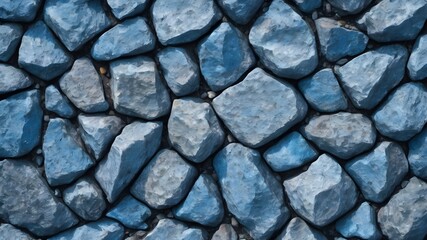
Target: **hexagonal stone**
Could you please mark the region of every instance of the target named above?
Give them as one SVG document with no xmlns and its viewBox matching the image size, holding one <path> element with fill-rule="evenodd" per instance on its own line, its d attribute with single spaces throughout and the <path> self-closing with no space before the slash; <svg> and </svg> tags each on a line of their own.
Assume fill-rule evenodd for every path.
<svg viewBox="0 0 427 240">
<path fill-rule="evenodd" d="M 343 15 L 356 14 L 360 12 L 368 6 L 372 1 L 373 0 L 328 0 L 328 1 L 333 7 L 337 8 L 337 9 L 341 16 Z"/>
<path fill-rule="evenodd" d="M 115 206 L 106 214 L 107 217 L 115 219 L 120 222 L 125 226 L 129 228 L 135 229 L 139 229 L 143 230 L 149 227 L 145 222 L 151 215 L 151 210 L 144 204 L 135 199 L 131 195 L 127 195 Z"/>
<path fill-rule="evenodd" d="M 294 217 L 288 224 L 285 228 L 279 235 L 276 239 L 277 240 L 290 240 L 295 239 L 316 240 L 325 240 L 327 239 L 323 234 L 312 228 L 300 218 L 298 217 Z"/>
<path fill-rule="evenodd" d="M 427 53 L 427 34 L 420 36 L 416 41 L 413 47 L 409 60 L 407 64 L 407 68 L 409 72 L 409 75 L 412 80 L 422 80 L 426 78 L 427 78 L 427 60 L 425 57 Z"/>
<path fill-rule="evenodd" d="M 70 118 L 76 115 L 76 112 L 71 102 L 62 94 L 60 92 L 54 85 L 49 85 L 45 90 L 45 106 L 47 110 L 55 113 L 61 117 L 66 118 Z"/>
<path fill-rule="evenodd" d="M 4 62 L 9 60 L 15 52 L 20 42 L 21 38 L 23 34 L 23 28 L 21 25 L 9 23 L 2 23 L 4 24 L 0 24 L 0 61 L 4 61 Z"/>
<path fill-rule="evenodd" d="M 312 12 L 316 9 L 322 6 L 322 0 L 293 0 L 299 9 L 304 12 L 308 13 Z"/>
<path fill-rule="evenodd" d="M 121 19 L 137 15 L 143 12 L 147 6 L 149 4 L 150 0 L 107 0 L 107 2 L 110 7 L 112 12 L 116 18 Z"/>
<path fill-rule="evenodd" d="M 202 0 L 191 2 L 184 0 L 176 0 L 172 2 L 168 0 L 156 0 L 152 6 L 151 11 L 153 24 L 160 42 L 164 45 L 187 43 L 197 39 L 208 31 L 215 23 L 221 19 L 222 15 L 219 9 L 213 0 Z"/>
<path fill-rule="evenodd" d="M 227 205 L 228 209 L 244 227 L 254 239 L 267 239 L 283 226 L 290 217 L 290 213 L 284 202 L 284 198 L 283 191 L 279 183 L 262 159 L 258 151 L 248 148 L 236 143 L 233 143 L 228 145 L 219 152 L 214 159 L 213 164 L 216 173 L 222 190 L 223 197 Z"/>
<path fill-rule="evenodd" d="M 418 177 L 427 180 L 427 129 L 425 129 L 419 134 L 414 137 L 409 143 L 409 148 L 408 159 L 410 168 L 413 173 Z"/>
<path fill-rule="evenodd" d="M 358 195 L 356 186 L 352 180 L 334 159 L 326 154 L 322 154 L 315 162 L 311 164 L 308 170 L 290 179 L 285 180 L 283 184 L 291 205 L 298 215 L 315 225 L 321 227 L 330 224 L 351 209 L 356 203 Z M 314 183 L 322 183 L 320 184 L 312 184 Z"/>
<path fill-rule="evenodd" d="M 240 141 L 245 144 L 252 147 L 258 147 L 266 143 L 279 136 L 304 118 L 307 111 L 307 105 L 301 95 L 289 84 L 274 78 L 261 69 L 257 68 L 248 74 L 243 81 L 225 90 L 217 97 L 212 102 L 214 109 L 234 136 Z"/>
<path fill-rule="evenodd" d="M 228 224 L 221 224 L 219 228 L 214 234 L 211 239 L 212 240 L 238 240 L 238 238 L 237 234 L 233 228 L 232 225 Z"/>
<path fill-rule="evenodd" d="M 316 45 L 316 41 L 313 33 L 307 22 L 287 4 L 281 0 L 274 0 L 270 5 L 269 10 L 259 17 L 251 28 L 249 35 L 249 40 L 260 60 L 265 66 L 278 76 L 294 79 L 301 78 L 311 73 L 317 67 L 318 59 Z M 285 19 L 283 16 L 287 16 Z"/>
<path fill-rule="evenodd" d="M 3 94 L 26 88 L 32 85 L 33 82 L 25 72 L 21 70 L 10 65 L 2 64 L 0 62 L 0 94 Z"/>
<path fill-rule="evenodd" d="M 208 240 L 208 233 L 202 229 L 194 228 L 189 227 L 183 223 L 179 221 L 170 219 L 161 219 L 158 223 L 154 229 L 145 236 L 144 240 L 150 240 L 169 239 L 192 240 Z"/>
<path fill-rule="evenodd" d="M 157 209 L 163 209 L 171 207 L 179 203 L 189 192 L 193 183 L 197 177 L 197 169 L 182 159 L 175 151 L 164 149 L 157 153 L 144 169 L 131 188 L 131 193 L 138 199 L 144 202 L 151 207 Z"/>
<path fill-rule="evenodd" d="M 363 115 L 358 113 L 356 114 L 344 112 L 339 112 L 339 113 L 328 115 L 321 115 L 312 118 L 306 126 L 302 128 L 302 132 L 306 138 L 313 142 L 318 147 L 323 150 L 333 154 L 338 157 L 344 159 L 348 159 L 361 153 L 371 148 L 375 144 L 376 136 L 376 131 L 371 121 Z"/>
<path fill-rule="evenodd" d="M 242 25 L 248 23 L 254 16 L 261 7 L 264 1 L 262 0 L 218 0 L 218 3 L 228 17 L 229 17 L 235 22 Z"/>
<path fill-rule="evenodd" d="M 0 236 L 6 240 L 6 239 L 25 240 L 34 240 L 31 236 L 24 232 L 14 227 L 13 225 L 5 223 L 6 224 L 0 224 Z"/>
<path fill-rule="evenodd" d="M 23 0 L 19 1 L 0 1 L 0 20 L 10 21 L 29 22 L 33 21 L 36 16 L 38 9 L 43 1 L 41 0 Z"/>
<path fill-rule="evenodd" d="M 103 219 L 96 222 L 91 222 L 73 229 L 63 232 L 48 239 L 51 240 L 76 240 L 87 239 L 112 240 L 123 239 L 125 232 L 124 228 L 118 223 L 112 220 L 107 219 Z"/>
</svg>

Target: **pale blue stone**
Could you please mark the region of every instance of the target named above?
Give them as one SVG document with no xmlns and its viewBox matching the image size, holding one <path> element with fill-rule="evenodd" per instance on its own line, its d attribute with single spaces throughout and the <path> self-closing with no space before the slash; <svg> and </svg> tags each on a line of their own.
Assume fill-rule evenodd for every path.
<svg viewBox="0 0 427 240">
<path fill-rule="evenodd" d="M 294 217 L 288 224 L 285 228 L 279 235 L 276 239 L 277 240 L 297 240 L 295 239 L 314 240 L 327 240 L 327 239 L 323 234 L 316 230 L 310 227 L 305 221 L 298 217 Z"/>
<path fill-rule="evenodd" d="M 43 1 L 41 0 L 2 0 L 0 3 L 0 19 L 5 21 L 32 22 L 36 16 L 38 9 Z"/>
<path fill-rule="evenodd" d="M 8 61 L 16 51 L 19 44 L 22 36 L 23 34 L 23 28 L 21 25 L 8 23 L 2 23 L 4 24 L 0 24 L 0 61 Z"/>
<path fill-rule="evenodd" d="M 246 24 L 252 19 L 259 9 L 260 9 L 264 2 L 263 0 L 218 0 L 218 3 L 228 17 L 229 17 L 235 22 L 241 25 Z"/>
<path fill-rule="evenodd" d="M 411 171 L 418 177 L 427 180 L 427 129 L 425 129 L 419 134 L 414 137 L 409 143 L 409 150 L 408 159 Z"/>
<path fill-rule="evenodd" d="M 360 12 L 368 6 L 372 1 L 373 0 L 328 0 L 328 1 L 333 7 L 337 8 L 340 15 L 343 15 L 356 14 Z"/>
<path fill-rule="evenodd" d="M 238 240 L 238 237 L 236 232 L 232 226 L 233 225 L 227 224 L 221 224 L 217 231 L 214 233 L 211 239 L 212 240 Z"/>
<path fill-rule="evenodd" d="M 45 90 L 45 106 L 47 110 L 55 113 L 64 118 L 70 118 L 74 116 L 75 116 L 76 112 L 72 104 L 66 97 L 61 94 L 57 88 L 53 85 L 49 85 Z"/>
<path fill-rule="evenodd" d="M 144 238 L 144 240 L 176 239 L 177 240 L 208 240 L 208 233 L 202 229 L 194 228 L 189 227 L 183 223 L 179 221 L 170 219 L 161 219 L 153 230 L 147 234 Z"/>
<path fill-rule="evenodd" d="M 308 13 L 312 12 L 316 9 L 322 6 L 322 0 L 293 0 L 299 9 L 304 12 Z"/>
<path fill-rule="evenodd" d="M 151 215 L 151 210 L 144 204 L 135 199 L 131 195 L 127 195 L 115 206 L 106 214 L 106 216 L 114 219 L 120 222 L 125 226 L 129 228 L 143 230 L 148 228 L 148 226 L 145 222 Z"/>
<path fill-rule="evenodd" d="M 407 66 L 408 72 L 409 70 L 409 75 L 412 80 L 422 80 L 426 78 L 427 78 L 427 57 L 426 59 L 427 51 L 427 34 L 420 36 L 416 41 L 413 47 Z"/>
<path fill-rule="evenodd" d="M 107 2 L 116 18 L 121 19 L 137 15 L 143 12 L 151 0 L 107 0 Z"/>
<path fill-rule="evenodd" d="M 0 63 L 0 94 L 3 94 L 26 88 L 32 85 L 33 82 L 25 72 L 21 70 L 10 65 Z"/>
<path fill-rule="evenodd" d="M 24 232 L 16 228 L 13 225 L 5 223 L 4 224 L 0 224 L 0 238 L 4 240 L 10 240 L 8 239 L 19 240 L 35 240 L 31 236 Z"/>
<path fill-rule="evenodd" d="M 73 229 L 63 232 L 48 239 L 51 240 L 81 240 L 85 239 L 102 240 L 118 240 L 123 238 L 125 234 L 124 228 L 118 223 L 112 220 L 107 219 L 103 219 L 95 222 L 91 222 Z"/>
</svg>

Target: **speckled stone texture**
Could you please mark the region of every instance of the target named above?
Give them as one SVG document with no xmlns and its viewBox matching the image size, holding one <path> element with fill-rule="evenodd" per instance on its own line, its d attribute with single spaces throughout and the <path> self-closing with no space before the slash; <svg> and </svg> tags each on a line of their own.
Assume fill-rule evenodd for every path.
<svg viewBox="0 0 427 240">
<path fill-rule="evenodd" d="M 69 118 L 73 117 L 77 114 L 76 113 L 75 109 L 70 101 L 53 85 L 50 85 L 46 88 L 45 93 L 45 106 L 48 111 L 53 112 L 60 116 L 61 117 L 65 118 Z"/>
<path fill-rule="evenodd" d="M 425 57 L 427 53 L 427 34 L 419 37 L 416 41 L 413 47 L 413 49 L 408 61 L 407 68 L 409 72 L 409 75 L 412 80 L 422 80 L 426 78 L 427 78 L 427 60 Z"/>
<path fill-rule="evenodd" d="M 372 1 L 373 0 L 327 0 L 332 6 L 338 9 L 340 14 L 343 15 L 350 15 L 359 13 L 361 11 L 369 5 Z"/>
<path fill-rule="evenodd" d="M 276 239 L 277 240 L 290 240 L 295 239 L 316 240 L 326 240 L 327 238 L 322 234 L 316 230 L 311 227 L 300 218 L 296 217 L 291 220 L 285 228 L 279 235 Z"/>
<path fill-rule="evenodd" d="M 8 23 L 2 23 L 4 24 L 0 24 L 0 61 L 4 62 L 9 60 L 12 56 L 16 50 L 20 42 L 21 38 L 23 34 L 23 28 L 22 26 L 18 24 Z"/>
<path fill-rule="evenodd" d="M 107 2 L 116 18 L 121 19 L 132 16 L 137 15 L 144 11 L 151 0 L 107 0 Z"/>
<path fill-rule="evenodd" d="M 161 219 L 158 223 L 154 229 L 145 236 L 144 240 L 172 239 L 193 240 L 208 240 L 207 233 L 203 230 L 196 228 L 189 227 L 180 221 L 168 219 Z"/>
<path fill-rule="evenodd" d="M 107 219 L 103 219 L 96 222 L 91 222 L 73 229 L 68 230 L 53 237 L 48 239 L 53 240 L 70 240 L 91 239 L 110 240 L 114 240 L 123 238 L 124 234 L 124 228 L 118 223 L 112 220 Z"/>
<path fill-rule="evenodd" d="M 41 4 L 43 0 L 22 0 L 18 1 L 0 1 L 0 19 L 6 21 L 29 22 L 33 20 L 36 16 L 37 11 Z"/>
<path fill-rule="evenodd" d="M 110 210 L 106 215 L 107 217 L 115 219 L 120 222 L 125 226 L 129 228 L 136 229 L 145 229 L 149 227 L 145 222 L 151 215 L 151 211 L 149 207 L 134 198 L 130 194 L 121 199 L 115 207 Z"/>
<path fill-rule="evenodd" d="M 408 159 L 411 171 L 417 176 L 422 179 L 427 180 L 427 128 L 413 138 L 411 140 L 409 143 L 409 148 Z"/>
<path fill-rule="evenodd" d="M 7 93 L 26 88 L 32 85 L 32 81 L 28 75 L 24 72 L 21 70 L 10 65 L 0 63 L 0 94 L 4 94 Z"/>
<path fill-rule="evenodd" d="M 13 225 L 9 224 L 0 224 L 0 236 L 5 239 L 25 240 L 34 240 L 31 236 L 14 227 Z"/>
</svg>

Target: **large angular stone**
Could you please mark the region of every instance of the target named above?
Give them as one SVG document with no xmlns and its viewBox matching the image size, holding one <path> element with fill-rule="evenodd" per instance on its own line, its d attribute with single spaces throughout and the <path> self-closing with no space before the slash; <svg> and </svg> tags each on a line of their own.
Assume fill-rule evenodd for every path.
<svg viewBox="0 0 427 240">
<path fill-rule="evenodd" d="M 363 54 L 355 58 L 343 66 L 337 69 L 337 74 L 341 82 L 343 87 L 350 99 L 356 107 L 364 109 L 372 109 L 386 96 L 388 92 L 398 84 L 402 80 L 405 73 L 405 68 L 408 57 L 408 51 L 403 45 L 391 45 L 389 46 L 385 46 Z"/>
<path fill-rule="evenodd" d="M 212 240 L 238 240 L 238 238 L 237 234 L 233 228 L 232 225 L 228 224 L 221 224 L 219 228 L 214 234 L 211 239 Z"/>
<path fill-rule="evenodd" d="M 137 15 L 143 12 L 147 6 L 149 4 L 150 0 L 107 0 L 107 2 L 110 7 L 112 12 L 116 18 L 121 19 Z"/>
<path fill-rule="evenodd" d="M 29 90 L 31 91 L 22 92 L 0 101 L 0 158 L 12 157 L 16 157 L 24 155 L 28 153 L 39 143 L 41 134 L 43 112 L 40 105 L 40 94 L 38 90 Z"/>
<path fill-rule="evenodd" d="M 183 98 L 174 100 L 170 117 L 168 121 L 168 133 L 169 139 L 173 147 L 180 153 L 190 160 L 197 163 L 201 162 L 205 160 L 222 145 L 225 135 L 212 108 L 208 103 L 204 102 L 200 99 L 194 98 Z"/>
<path fill-rule="evenodd" d="M 71 102 L 63 95 L 60 92 L 54 85 L 49 85 L 45 90 L 45 106 L 47 110 L 55 113 L 64 118 L 70 118 L 75 116 L 76 112 Z"/>
<path fill-rule="evenodd" d="M 166 88 L 162 82 L 158 73 L 155 62 L 151 58 L 145 57 L 135 57 L 135 58 L 119 60 L 115 61 L 110 64 L 112 97 L 115 110 L 126 115 L 144 118 L 149 120 L 157 118 L 166 114 L 169 112 L 171 103 L 169 95 Z"/>
<path fill-rule="evenodd" d="M 315 36 L 306 21 L 287 4 L 281 0 L 274 0 L 271 4 L 268 11 L 259 17 L 251 28 L 249 35 L 249 40 L 260 60 L 265 66 L 278 76 L 294 79 L 302 78 L 312 72 L 317 67 L 318 59 Z"/>
<path fill-rule="evenodd" d="M 0 94 L 3 94 L 26 88 L 32 85 L 32 81 L 26 73 L 21 70 L 10 65 L 2 64 L 0 62 Z"/>
<path fill-rule="evenodd" d="M 24 0 L 16 1 L 13 0 L 9 1 L 0 1 L 0 20 L 10 21 L 29 22 L 33 21 L 36 15 L 39 8 L 43 1 L 41 0 Z"/>
<path fill-rule="evenodd" d="M 42 21 L 39 21 L 29 27 L 23 36 L 19 50 L 18 62 L 19 66 L 23 68 L 30 73 L 44 80 L 50 80 L 63 74 L 72 64 L 72 57 L 60 44 L 53 34 Z"/>
<path fill-rule="evenodd" d="M 163 209 L 171 207 L 179 203 L 187 195 L 190 190 L 192 185 L 197 177 L 197 169 L 182 159 L 175 151 L 164 149 L 157 153 L 144 169 L 131 188 L 131 193 L 138 199 L 144 202 L 152 208 L 157 209 Z"/>
<path fill-rule="evenodd" d="M 427 183 L 424 182 L 415 177 L 412 177 L 406 187 L 393 196 L 386 206 L 380 209 L 378 213 L 378 222 L 383 233 L 385 235 L 390 239 L 415 240 L 423 240 L 427 235 L 427 228 L 425 227 L 427 224 L 427 201 L 425 201 L 427 194 Z"/>
<path fill-rule="evenodd" d="M 321 227 L 329 224 L 337 219 L 351 209 L 356 203 L 358 195 L 356 186 L 352 180 L 336 161 L 326 154 L 322 154 L 315 162 L 311 164 L 307 171 L 300 174 L 290 179 L 285 180 L 283 184 L 291 205 L 298 215 L 315 225 Z"/>
<path fill-rule="evenodd" d="M 73 229 L 64 232 L 50 238 L 48 240 L 80 240 L 84 239 L 109 240 L 114 240 L 123 239 L 125 232 L 124 228 L 118 223 L 112 220 L 107 219 L 103 219 L 96 222 L 91 222 Z"/>
<path fill-rule="evenodd" d="M 279 235 L 276 239 L 277 240 L 291 240 L 295 239 L 314 240 L 325 240 L 327 239 L 323 234 L 312 228 L 300 218 L 299 217 L 295 217 L 290 221 L 286 227 Z"/>
<path fill-rule="evenodd" d="M 348 159 L 371 148 L 375 144 L 376 136 L 376 132 L 372 123 L 368 118 L 361 114 L 357 113 L 356 114 L 344 112 L 339 112 L 339 113 L 328 115 L 321 115 L 312 118 L 306 126 L 302 128 L 302 132 L 305 136 L 307 138 L 315 144 L 321 149 L 330 153 L 340 158 Z"/>
<path fill-rule="evenodd" d="M 155 153 L 160 145 L 163 126 L 161 122 L 144 122 L 136 121 L 126 126 L 122 131 L 121 134 L 116 137 L 106 158 L 99 163 L 95 171 L 95 177 L 104 191 L 110 204 L 115 201 L 119 195 L 144 165 Z"/>
<path fill-rule="evenodd" d="M 229 211 L 233 214 L 254 239 L 267 239 L 284 225 L 290 216 L 289 211 L 284 202 L 284 196 L 282 188 L 279 183 L 261 158 L 260 153 L 236 143 L 232 143 L 227 146 L 218 153 L 213 162 L 214 168 L 219 180 L 224 198 Z"/>
<path fill-rule="evenodd" d="M 198 48 L 198 55 L 200 63 L 201 72 L 210 88 L 214 91 L 222 90 L 236 82 L 245 72 L 255 64 L 255 57 L 244 34 L 238 29 L 229 23 L 222 23 L 206 38 L 199 43 Z"/>
<path fill-rule="evenodd" d="M 168 239 L 191 240 L 208 240 L 208 233 L 201 229 L 195 228 L 191 228 L 181 222 L 176 220 L 166 219 L 161 219 L 158 223 L 155 228 L 144 237 L 144 240 L 151 240 Z"/>
<path fill-rule="evenodd" d="M 111 25 L 111 21 L 107 16 L 102 8 L 100 0 L 93 0 L 89 1 L 85 0 L 64 0 L 60 1 L 54 0 L 46 0 L 44 7 L 43 18 L 46 23 L 56 34 L 69 51 L 75 51 L 99 33 L 106 29 Z"/>
<path fill-rule="evenodd" d="M 285 132 L 305 117 L 307 110 L 307 105 L 302 96 L 289 84 L 276 79 L 269 75 L 260 68 L 256 68 L 248 74 L 243 81 L 227 89 L 214 99 L 212 104 L 216 112 L 236 138 L 243 143 L 251 147 L 258 147 L 270 141 Z"/>
<path fill-rule="evenodd" d="M 229 17 L 235 22 L 242 25 L 248 23 L 254 16 L 261 7 L 265 1 L 261 0 L 217 0 L 218 3 L 228 17 Z"/>
<path fill-rule="evenodd" d="M 152 19 L 155 30 L 156 30 L 159 41 L 164 45 L 187 43 L 197 39 L 208 31 L 217 21 L 221 19 L 222 15 L 214 0 L 201 0 L 197 1 L 177 0 L 173 1 L 165 0 L 156 0 L 151 9 Z"/>
<path fill-rule="evenodd" d="M 368 6 L 372 1 L 373 0 L 328 0 L 328 1 L 333 7 L 337 8 L 340 14 L 341 15 L 356 14 L 360 12 Z"/>
<path fill-rule="evenodd" d="M 308 13 L 312 12 L 316 9 L 322 6 L 322 0 L 293 0 L 299 9 L 304 12 Z"/>
<path fill-rule="evenodd" d="M 0 224 L 0 235 L 2 239 L 6 240 L 10 239 L 17 240 L 34 240 L 31 236 L 24 232 L 14 227 L 13 225 L 5 223 L 6 224 Z"/>
<path fill-rule="evenodd" d="M 427 120 L 427 87 L 420 83 L 407 83 L 396 89 L 378 109 L 374 112 L 373 117 L 377 130 L 382 134 L 393 139 L 400 141 L 404 141 L 408 140 L 421 131 Z"/>
<path fill-rule="evenodd" d="M 9 60 L 15 52 L 20 42 L 21 38 L 23 34 L 23 28 L 21 25 L 8 23 L 3 23 L 5 24 L 0 24 L 0 61 L 4 61 L 4 62 Z"/>
<path fill-rule="evenodd" d="M 408 72 L 409 70 L 409 75 L 412 80 L 422 80 L 426 78 L 427 78 L 427 58 L 425 57 L 427 54 L 427 34 L 420 36 L 416 41 L 413 47 L 407 66 Z"/>
<path fill-rule="evenodd" d="M 424 129 L 421 133 L 414 137 L 409 143 L 409 150 L 408 159 L 411 171 L 418 177 L 427 180 L 427 129 Z"/>
<path fill-rule="evenodd" d="M 34 166 L 29 162 L 25 160 L 5 160 L 0 162 L 0 217 L 2 220 L 17 226 L 27 229 L 34 234 L 38 236 L 48 236 L 64 230 L 78 223 L 78 219 L 74 215 L 68 208 L 55 197 L 42 176 Z"/>
<path fill-rule="evenodd" d="M 145 230 L 149 226 L 145 222 L 151 215 L 151 210 L 144 204 L 135 199 L 130 195 L 125 196 L 120 202 L 107 213 L 106 216 L 115 219 L 120 222 L 128 228 Z"/>
</svg>

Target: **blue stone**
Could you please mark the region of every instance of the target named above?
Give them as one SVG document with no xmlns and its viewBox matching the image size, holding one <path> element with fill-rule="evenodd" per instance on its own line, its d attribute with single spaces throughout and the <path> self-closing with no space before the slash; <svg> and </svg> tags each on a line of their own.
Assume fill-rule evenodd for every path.
<svg viewBox="0 0 427 240">
<path fill-rule="evenodd" d="M 121 239 L 125 236 L 125 231 L 123 227 L 118 223 L 112 220 L 107 219 L 103 219 L 96 222 L 91 222 L 73 229 L 63 232 L 48 239 L 51 240 L 80 240 L 84 239 L 109 240 L 116 240 Z"/>
<path fill-rule="evenodd" d="M 254 16 L 261 7 L 265 1 L 261 0 L 218 0 L 218 3 L 228 17 L 229 17 L 235 22 L 242 25 L 247 24 Z"/>
<path fill-rule="evenodd" d="M 248 148 L 236 143 L 232 143 L 223 148 L 215 157 L 213 163 L 214 168 L 221 186 L 223 197 L 229 210 L 243 226 L 254 239 L 268 239 L 287 222 L 290 216 L 289 211 L 284 202 L 284 196 L 282 188 L 276 178 L 262 159 L 258 151 Z"/>
<path fill-rule="evenodd" d="M 232 25 L 228 23 L 222 23 L 219 27 L 214 30 L 210 35 L 199 43 L 198 48 L 198 54 L 201 72 L 210 88 L 214 91 L 222 90 L 236 82 L 248 69 L 255 65 L 255 58 L 253 53 L 245 36 L 245 35 Z"/>
<path fill-rule="evenodd" d="M 23 68 L 30 73 L 44 80 L 50 80 L 63 74 L 72 64 L 72 57 L 61 45 L 50 30 L 48 28 L 42 21 L 38 21 L 27 29 L 23 36 L 19 50 L 18 62 L 19 66 Z"/>
<path fill-rule="evenodd" d="M 40 141 L 43 113 L 40 104 L 40 93 L 36 90 L 29 90 L 31 91 L 22 92 L 0 101 L 0 127 L 0 158 L 12 157 L 16 157 L 24 155 L 30 152 Z"/>
<path fill-rule="evenodd" d="M 342 84 L 343 88 L 352 102 L 357 108 L 366 109 L 372 109 L 384 98 L 391 89 L 398 85 L 403 78 L 405 73 L 405 68 L 408 57 L 408 52 L 405 46 L 399 45 L 388 45 L 365 53 L 353 59 L 343 66 L 338 68 L 336 72 Z"/>
<path fill-rule="evenodd" d="M 314 240 L 327 240 L 327 239 L 323 234 L 312 228 L 300 218 L 298 217 L 294 217 L 288 224 L 285 228 L 279 235 L 276 239 L 277 240 L 283 240 L 302 239 L 309 240 L 307 239 Z"/>
<path fill-rule="evenodd" d="M 328 0 L 328 1 L 333 7 L 337 8 L 338 11 L 341 16 L 345 15 L 349 15 L 356 14 L 360 12 L 368 6 L 372 1 L 373 0 Z"/>
<path fill-rule="evenodd" d="M 115 26 L 100 36 L 93 45 L 91 50 L 91 54 L 94 59 L 100 61 L 106 61 L 115 59 L 124 56 L 131 56 L 141 54 L 153 50 L 155 46 L 156 40 L 144 18 L 140 17 L 136 17 L 125 21 Z"/>
<path fill-rule="evenodd" d="M 293 0 L 299 9 L 304 12 L 307 13 L 313 12 L 316 9 L 322 6 L 322 0 Z"/>
<path fill-rule="evenodd" d="M 320 112 L 335 112 L 341 110 L 345 110 L 348 106 L 346 98 L 332 70 L 328 68 L 319 71 L 312 76 L 308 78 L 302 80 L 298 82 L 298 86 L 303 95 L 311 107 Z"/>
<path fill-rule="evenodd" d="M 23 34 L 23 28 L 21 25 L 8 23 L 2 23 L 4 24 L 0 24 L 0 61 L 4 62 L 9 60 L 15 52 L 20 42 L 21 38 Z"/>
<path fill-rule="evenodd" d="M 107 0 L 107 2 L 110 7 L 112 12 L 116 18 L 121 19 L 137 15 L 143 12 L 147 6 L 149 4 L 150 0 Z"/>
<path fill-rule="evenodd" d="M 145 236 L 144 240 L 153 240 L 168 239 L 191 240 L 208 240 L 208 233 L 202 229 L 194 228 L 189 227 L 183 223 L 179 221 L 170 219 L 161 219 L 158 223 L 154 229 Z"/>
<path fill-rule="evenodd" d="M 38 9 L 43 1 L 41 0 L 21 0 L 17 1 L 13 0 L 7 0 L 3 1 L 0 1 L 0 19 L 5 21 L 32 22 L 36 16 Z"/>
<path fill-rule="evenodd" d="M 199 70 L 197 63 L 191 58 L 189 54 L 186 50 L 182 48 L 169 47 L 162 50 L 158 53 L 157 57 L 160 63 L 160 67 L 167 84 L 172 91 L 176 96 L 182 96 L 190 94 L 198 90 L 200 81 Z"/>
<path fill-rule="evenodd" d="M 321 51 L 328 61 L 334 62 L 344 57 L 349 56 L 354 56 L 359 54 L 364 51 L 367 45 L 369 39 L 366 35 L 359 31 L 355 28 L 347 28 L 341 23 L 333 19 L 329 18 L 318 18 L 315 22 L 321 48 Z"/>
<path fill-rule="evenodd" d="M 314 160 L 318 155 L 317 151 L 302 137 L 300 133 L 295 131 L 287 135 L 279 141 L 274 145 L 266 150 L 263 155 L 264 158 L 268 164 L 274 171 L 279 172 L 287 171 L 301 166 Z"/>
<path fill-rule="evenodd" d="M 413 47 L 407 66 L 408 72 L 409 70 L 409 75 L 412 80 L 422 80 L 426 78 L 427 78 L 427 58 L 425 57 L 427 54 L 427 34 L 420 36 L 416 41 Z"/>
<path fill-rule="evenodd" d="M 238 237 L 236 232 L 230 224 L 221 224 L 217 231 L 214 233 L 211 239 L 212 240 L 238 240 Z"/>
<path fill-rule="evenodd" d="M 16 228 L 13 225 L 5 223 L 4 224 L 0 224 L 0 236 L 5 240 L 11 239 L 18 240 L 34 240 L 31 236 L 24 232 Z"/>
<path fill-rule="evenodd" d="M 426 129 L 412 139 L 409 143 L 409 150 L 408 159 L 411 171 L 418 177 L 427 180 L 427 129 Z"/>
<path fill-rule="evenodd" d="M 0 62 L 0 94 L 4 94 L 7 93 L 26 88 L 32 85 L 33 82 L 25 72 L 21 70 L 10 65 L 2 64 Z"/>
<path fill-rule="evenodd" d="M 121 200 L 120 200 L 118 204 L 111 209 L 106 215 L 106 216 L 114 219 L 120 222 L 125 226 L 129 228 L 143 230 L 148 228 L 148 226 L 145 222 L 151 215 L 151 210 L 145 205 L 134 198 L 130 195 L 128 195 Z"/>
<path fill-rule="evenodd" d="M 107 16 L 102 8 L 100 0 L 63 0 L 59 1 L 55 0 L 46 0 L 44 7 L 43 17 L 45 22 L 55 33 L 66 47 L 68 50 L 73 51 L 77 50 L 99 33 L 103 31 L 111 25 L 111 21 Z"/>
<path fill-rule="evenodd" d="M 70 118 L 75 116 L 76 112 L 73 106 L 69 100 L 59 92 L 59 90 L 53 85 L 49 85 L 45 90 L 45 106 L 47 110 L 55 113 L 61 117 L 66 118 Z"/>
<path fill-rule="evenodd" d="M 82 142 L 78 135 L 77 131 L 69 120 L 57 118 L 50 120 L 43 140 L 43 150 L 45 166 L 45 171 L 47 180 L 51 186 L 61 185 L 70 183 L 85 173 L 94 163 L 90 157 L 85 151 Z"/>
<path fill-rule="evenodd" d="M 421 83 L 406 83 L 396 89 L 374 113 L 372 118 L 378 131 L 383 135 L 399 141 L 404 141 L 408 140 L 421 131 L 427 120 L 427 88 Z"/>
<path fill-rule="evenodd" d="M 249 33 L 249 40 L 254 49 L 255 53 L 259 56 L 261 63 L 278 76 L 286 78 L 297 79 L 304 77 L 311 73 L 318 66 L 318 59 L 315 36 L 307 22 L 287 4 L 281 0 L 273 0 L 268 10 L 256 20 Z"/>
</svg>

